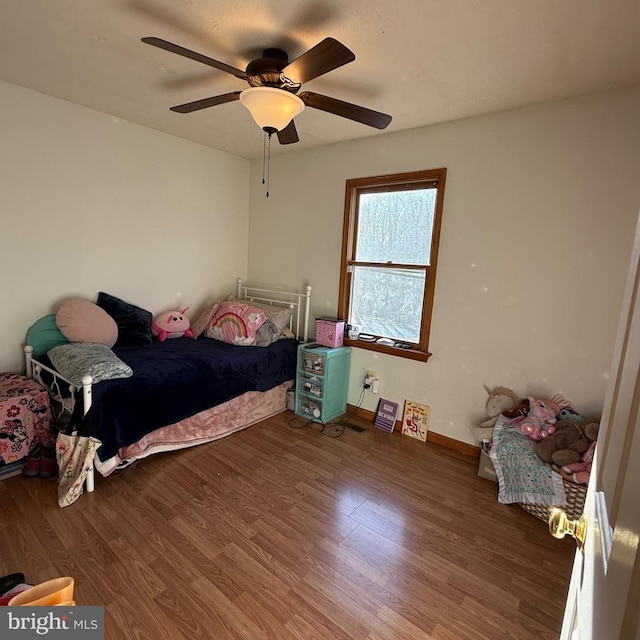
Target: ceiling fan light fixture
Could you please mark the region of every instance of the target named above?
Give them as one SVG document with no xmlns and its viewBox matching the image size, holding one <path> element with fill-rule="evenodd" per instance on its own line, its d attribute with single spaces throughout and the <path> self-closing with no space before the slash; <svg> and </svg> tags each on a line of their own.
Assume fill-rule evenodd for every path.
<svg viewBox="0 0 640 640">
<path fill-rule="evenodd" d="M 299 97 L 285 90 L 272 87 L 255 87 L 242 91 L 239 98 L 241 103 L 248 109 L 254 120 L 262 129 L 267 131 L 271 130 L 280 131 L 287 127 L 291 120 L 303 111 L 305 104 Z"/>
</svg>

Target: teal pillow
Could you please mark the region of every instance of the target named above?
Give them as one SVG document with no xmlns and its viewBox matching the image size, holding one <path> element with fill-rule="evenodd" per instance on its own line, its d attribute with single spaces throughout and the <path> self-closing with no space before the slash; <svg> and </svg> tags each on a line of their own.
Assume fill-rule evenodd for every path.
<svg viewBox="0 0 640 640">
<path fill-rule="evenodd" d="M 41 317 L 27 331 L 26 343 L 34 348 L 33 356 L 37 357 L 46 353 L 51 349 L 69 342 L 57 326 L 55 313 Z"/>
</svg>

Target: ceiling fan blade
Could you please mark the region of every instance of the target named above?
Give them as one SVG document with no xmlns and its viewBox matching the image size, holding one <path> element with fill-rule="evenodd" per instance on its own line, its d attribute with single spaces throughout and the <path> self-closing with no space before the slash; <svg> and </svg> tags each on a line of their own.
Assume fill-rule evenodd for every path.
<svg viewBox="0 0 640 640">
<path fill-rule="evenodd" d="M 277 132 L 279 143 L 283 145 L 295 143 L 299 142 L 297 130 L 293 119 L 283 130 Z"/>
<path fill-rule="evenodd" d="M 355 56 L 351 50 L 333 38 L 325 38 L 325 39 L 290 63 L 283 71 L 287 77 L 296 82 L 304 83 L 355 60 Z"/>
<path fill-rule="evenodd" d="M 303 92 L 299 96 L 305 104 L 307 106 L 321 110 L 370 126 L 380 129 L 384 129 L 390 124 L 392 117 L 386 114 L 372 110 L 350 103 L 312 92 Z"/>
<path fill-rule="evenodd" d="M 188 58 L 202 63 L 217 69 L 231 74 L 241 79 L 245 80 L 248 78 L 247 73 L 229 65 L 162 39 L 154 37 L 145 37 L 140 40 L 145 43 Z"/>
<path fill-rule="evenodd" d="M 223 94 L 171 107 L 170 110 L 180 113 L 187 113 L 230 102 L 238 100 L 241 92 L 239 91 Z"/>
</svg>

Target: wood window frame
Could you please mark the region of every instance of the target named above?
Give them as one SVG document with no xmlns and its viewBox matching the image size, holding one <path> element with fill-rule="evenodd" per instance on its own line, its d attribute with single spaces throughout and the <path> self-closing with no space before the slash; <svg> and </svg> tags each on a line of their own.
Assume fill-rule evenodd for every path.
<svg viewBox="0 0 640 640">
<path fill-rule="evenodd" d="M 353 339 L 345 336 L 344 344 L 350 346 L 424 362 L 432 355 L 429 351 L 429 338 L 434 299 L 437 265 L 447 169 L 443 168 L 347 180 L 346 184 L 338 311 L 339 317 L 348 320 L 349 316 L 352 276 L 350 268 L 354 263 L 360 266 L 381 266 L 380 263 L 356 263 L 355 259 L 356 237 L 359 198 L 360 194 L 393 191 L 402 191 L 436 186 L 437 190 L 433 224 L 430 257 L 430 263 L 426 268 L 425 286 L 419 342 L 411 345 L 409 349 Z M 411 268 L 411 265 L 400 265 L 404 268 Z M 394 264 L 385 264 L 387 268 Z"/>
</svg>

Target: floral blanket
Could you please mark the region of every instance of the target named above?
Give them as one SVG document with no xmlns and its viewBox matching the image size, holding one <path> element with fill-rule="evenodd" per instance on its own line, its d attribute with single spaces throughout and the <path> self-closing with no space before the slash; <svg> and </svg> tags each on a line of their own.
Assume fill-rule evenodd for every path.
<svg viewBox="0 0 640 640">
<path fill-rule="evenodd" d="M 495 468 L 499 485 L 498 501 L 505 504 L 522 502 L 527 503 L 560 506 L 565 506 L 567 502 L 562 477 L 553 471 L 551 466 L 541 460 L 534 451 L 535 442 L 526 436 L 520 434 L 511 428 L 509 419 L 500 415 L 494 428 L 492 444 L 489 454 Z"/>
<path fill-rule="evenodd" d="M 17 462 L 28 455 L 54 458 L 55 433 L 48 392 L 33 380 L 17 374 L 7 373 L 0 373 L 0 466 Z"/>
</svg>

